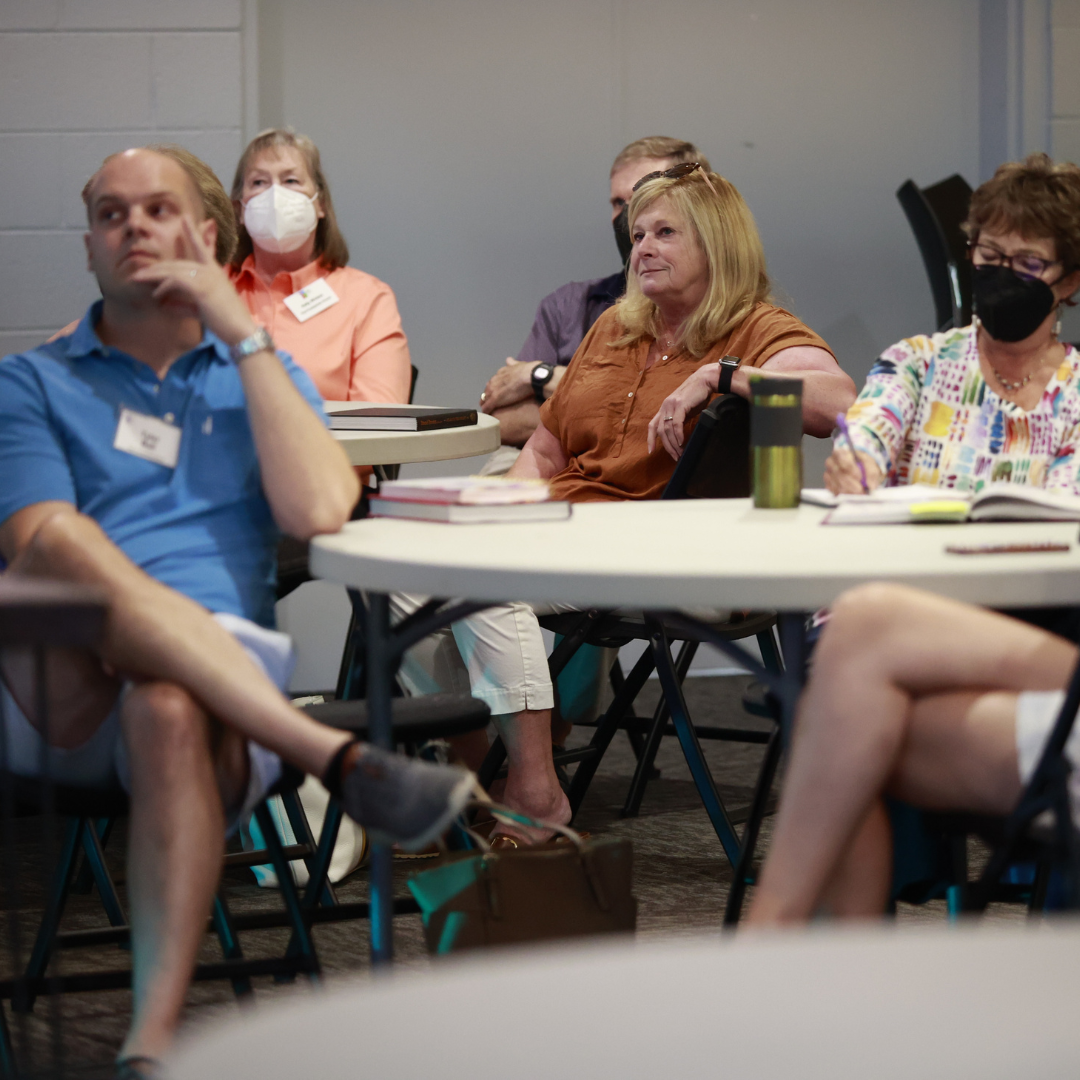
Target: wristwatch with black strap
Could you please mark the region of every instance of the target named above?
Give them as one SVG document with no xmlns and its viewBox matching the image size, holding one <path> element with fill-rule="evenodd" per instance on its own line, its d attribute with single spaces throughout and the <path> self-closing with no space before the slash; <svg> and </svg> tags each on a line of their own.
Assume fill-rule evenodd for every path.
<svg viewBox="0 0 1080 1080">
<path fill-rule="evenodd" d="M 531 384 L 536 404 L 542 404 L 544 400 L 544 388 L 551 380 L 555 372 L 557 365 L 547 361 L 536 364 L 531 373 Z"/>
<path fill-rule="evenodd" d="M 741 363 L 741 359 L 733 355 L 726 355 L 718 361 L 719 374 L 718 381 L 718 393 L 723 394 L 730 393 L 733 376 Z"/>
</svg>

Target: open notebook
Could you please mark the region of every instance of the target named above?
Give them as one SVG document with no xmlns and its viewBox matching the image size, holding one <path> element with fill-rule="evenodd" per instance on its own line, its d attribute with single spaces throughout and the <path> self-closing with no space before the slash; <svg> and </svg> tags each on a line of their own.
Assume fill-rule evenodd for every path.
<svg viewBox="0 0 1080 1080">
<path fill-rule="evenodd" d="M 832 525 L 975 521 L 1080 521 L 1080 496 L 1016 484 L 996 483 L 985 486 L 976 496 L 925 485 L 911 485 L 881 488 L 869 495 L 834 495 L 825 489 L 803 489 L 802 501 L 833 508 L 823 523 Z"/>
</svg>

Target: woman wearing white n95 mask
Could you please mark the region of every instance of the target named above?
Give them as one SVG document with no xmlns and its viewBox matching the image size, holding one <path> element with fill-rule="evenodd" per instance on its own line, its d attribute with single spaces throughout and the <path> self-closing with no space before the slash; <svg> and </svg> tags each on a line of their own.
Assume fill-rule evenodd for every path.
<svg viewBox="0 0 1080 1080">
<path fill-rule="evenodd" d="M 308 138 L 288 130 L 272 129 L 259 134 L 245 149 L 237 166 L 231 193 L 239 227 L 239 243 L 231 265 L 232 281 L 254 317 L 269 330 L 279 348 L 287 352 L 310 374 L 326 399 L 404 402 L 408 400 L 411 373 L 409 352 L 393 292 L 385 283 L 347 264 L 350 252 L 339 229 L 316 145 Z"/>
</svg>

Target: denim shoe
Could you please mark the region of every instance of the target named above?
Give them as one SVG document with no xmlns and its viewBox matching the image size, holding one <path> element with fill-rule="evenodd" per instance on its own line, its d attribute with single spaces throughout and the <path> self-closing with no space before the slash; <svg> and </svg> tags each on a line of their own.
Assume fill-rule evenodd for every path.
<svg viewBox="0 0 1080 1080">
<path fill-rule="evenodd" d="M 365 745 L 354 767 L 341 780 L 341 802 L 346 813 L 366 829 L 372 842 L 380 844 L 397 843 L 403 851 L 416 851 L 426 846 L 443 834 L 472 797 L 476 783 L 474 774 L 459 766 L 439 765 Z"/>
</svg>

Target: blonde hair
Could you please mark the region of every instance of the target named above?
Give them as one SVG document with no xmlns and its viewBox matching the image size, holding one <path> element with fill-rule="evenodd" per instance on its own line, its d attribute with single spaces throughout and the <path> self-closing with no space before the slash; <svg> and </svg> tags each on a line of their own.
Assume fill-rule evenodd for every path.
<svg viewBox="0 0 1080 1080">
<path fill-rule="evenodd" d="M 659 177 L 643 184 L 634 194 L 629 205 L 629 223 L 632 236 L 636 219 L 647 209 L 664 198 L 690 228 L 708 263 L 709 284 L 704 297 L 682 326 L 681 343 L 697 359 L 702 357 L 748 315 L 755 305 L 769 298 L 770 286 L 762 244 L 752 214 L 736 188 L 717 173 L 706 174 L 714 190 L 710 190 L 704 173 L 700 170 L 678 179 Z M 614 308 L 624 332 L 612 347 L 624 347 L 647 337 L 656 338 L 661 330 L 657 305 L 642 293 L 636 274 L 628 274 L 626 292 Z"/>
<path fill-rule="evenodd" d="M 611 170 L 612 175 L 629 162 L 648 159 L 657 160 L 668 160 L 673 164 L 699 161 L 704 169 L 711 171 L 711 166 L 694 143 L 665 136 L 651 136 L 635 140 L 622 149 L 614 160 Z"/>
<path fill-rule="evenodd" d="M 328 183 L 322 169 L 318 148 L 310 138 L 289 128 L 272 128 L 259 133 L 245 148 L 237 165 L 231 191 L 234 207 L 239 208 L 245 176 L 255 157 L 265 151 L 286 147 L 297 150 L 301 155 L 314 182 L 324 215 L 316 225 L 314 254 L 327 271 L 343 267 L 349 262 L 349 249 L 337 223 Z M 241 212 L 237 209 L 235 214 L 239 238 L 231 263 L 238 269 L 253 251 L 253 243 L 243 223 Z"/>
<path fill-rule="evenodd" d="M 233 205 L 218 177 L 208 165 L 184 147 L 174 144 L 152 144 L 141 148 L 171 159 L 182 168 L 192 183 L 198 195 L 205 218 L 213 219 L 217 227 L 217 235 L 215 247 L 215 260 L 222 265 L 227 264 L 232 256 L 237 244 L 237 229 Z M 102 169 L 110 162 L 128 151 L 120 151 L 106 157 L 99 168 L 84 185 L 82 196 L 89 217 L 93 186 Z"/>
</svg>

